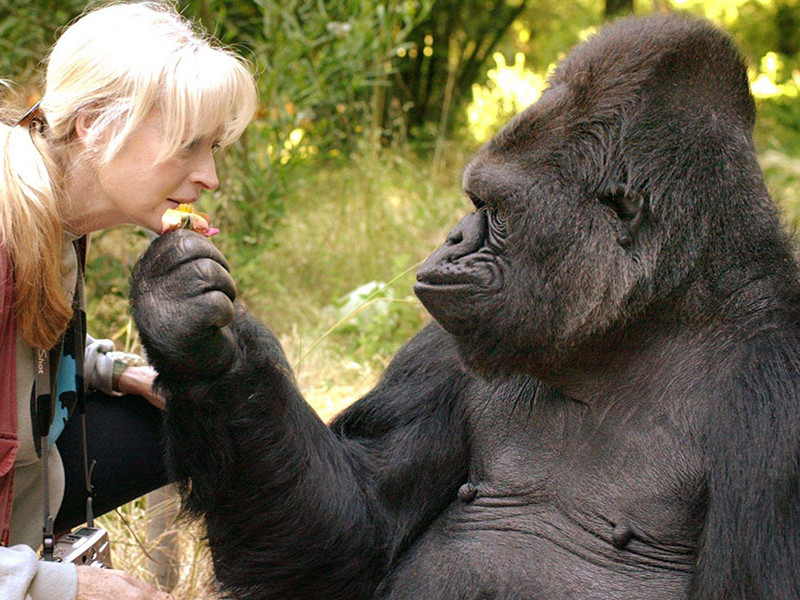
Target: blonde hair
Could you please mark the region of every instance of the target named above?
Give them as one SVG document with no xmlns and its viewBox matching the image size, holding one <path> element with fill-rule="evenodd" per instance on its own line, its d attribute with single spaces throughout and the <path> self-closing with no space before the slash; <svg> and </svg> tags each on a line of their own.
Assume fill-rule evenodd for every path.
<svg viewBox="0 0 800 600">
<path fill-rule="evenodd" d="M 112 4 L 87 13 L 66 29 L 52 49 L 48 58 L 41 112 L 46 124 L 44 128 L 0 124 L 2 175 L 0 182 L 0 242 L 13 260 L 15 277 L 15 307 L 22 336 L 33 346 L 49 348 L 65 328 L 72 313 L 62 282 L 63 213 L 69 205 L 59 186 L 69 165 L 65 156 L 72 150 L 71 160 L 106 162 L 112 159 L 152 111 L 158 108 L 164 120 L 164 135 L 159 160 L 165 160 L 194 139 L 213 134 L 221 147 L 234 142 L 242 133 L 256 111 L 257 97 L 253 76 L 241 57 L 201 36 L 168 2 Z M 80 114 L 88 115 L 89 128 L 84 138 L 85 150 L 81 156 L 75 156 L 75 123 Z"/>
</svg>

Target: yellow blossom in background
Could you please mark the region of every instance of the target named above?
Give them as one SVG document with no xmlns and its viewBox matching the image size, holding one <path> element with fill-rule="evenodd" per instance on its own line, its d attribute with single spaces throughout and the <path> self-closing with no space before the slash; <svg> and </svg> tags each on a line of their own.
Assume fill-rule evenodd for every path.
<svg viewBox="0 0 800 600">
<path fill-rule="evenodd" d="M 523 53 L 516 53 L 512 66 L 507 64 L 504 56 L 500 53 L 494 53 L 493 58 L 497 67 L 488 71 L 486 85 L 475 84 L 472 86 L 473 98 L 467 109 L 469 130 L 478 142 L 485 142 L 512 115 L 522 110 L 537 100 L 546 86 L 546 76 L 525 67 L 525 57 Z"/>
<path fill-rule="evenodd" d="M 302 140 L 305 132 L 302 128 L 296 128 L 291 132 L 289 136 L 289 140 L 293 146 L 298 146 Z"/>
<path fill-rule="evenodd" d="M 591 26 L 586 28 L 579 32 L 578 36 L 578 40 L 582 42 L 587 40 L 598 31 L 598 27 L 594 26 Z M 563 56 L 563 53 L 560 55 Z"/>
<path fill-rule="evenodd" d="M 800 73 L 793 71 L 790 78 L 783 82 L 779 81 L 784 65 L 780 56 L 774 52 L 768 52 L 762 57 L 758 70 L 750 69 L 750 84 L 753 95 L 757 98 L 770 98 L 782 96 L 797 97 L 800 90 Z"/>
<path fill-rule="evenodd" d="M 741 6 L 748 2 L 748 0 L 672 0 L 672 4 L 677 8 L 681 10 L 700 10 L 706 17 L 721 23 L 726 26 L 730 26 L 738 20 Z M 762 3 L 769 4 L 769 1 L 761 0 Z"/>
<path fill-rule="evenodd" d="M 525 44 L 529 42 L 531 37 L 531 32 L 523 22 L 517 19 L 512 25 L 512 30 L 521 44 Z"/>
</svg>

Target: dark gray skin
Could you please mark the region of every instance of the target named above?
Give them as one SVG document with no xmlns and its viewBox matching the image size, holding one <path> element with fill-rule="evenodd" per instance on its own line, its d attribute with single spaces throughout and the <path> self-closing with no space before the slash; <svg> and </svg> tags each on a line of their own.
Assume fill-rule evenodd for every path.
<svg viewBox="0 0 800 600">
<path fill-rule="evenodd" d="M 481 150 L 464 172 L 464 189 L 476 207 L 419 270 L 416 292 L 435 320 L 399 352 L 376 387 L 326 427 L 303 401 L 276 338 L 240 307 L 226 261 L 208 240 L 185 230 L 156 239 L 135 270 L 131 294 L 134 317 L 167 399 L 167 460 L 181 483 L 186 510 L 205 519 L 217 577 L 224 591 L 238 599 L 751 600 L 800 598 L 800 271 L 758 168 L 751 136 L 754 112 L 744 66 L 729 38 L 702 22 L 671 17 L 618 22 L 576 49 L 558 69 L 544 95 Z"/>
</svg>

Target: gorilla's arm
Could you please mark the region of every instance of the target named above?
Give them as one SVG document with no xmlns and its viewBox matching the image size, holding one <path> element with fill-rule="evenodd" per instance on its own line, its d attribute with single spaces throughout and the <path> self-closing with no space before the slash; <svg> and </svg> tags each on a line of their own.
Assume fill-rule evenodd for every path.
<svg viewBox="0 0 800 600">
<path fill-rule="evenodd" d="M 800 387 L 798 379 L 800 348 L 796 333 L 796 317 L 792 317 L 742 345 L 733 370 L 709 397 L 716 398 L 706 430 L 708 490 L 705 524 L 699 540 L 698 557 L 692 582 L 690 600 L 732 600 L 800 598 L 800 436 L 798 432 Z"/>
<path fill-rule="evenodd" d="M 467 450 L 459 399 L 468 379 L 459 363 L 450 337 L 437 327 L 428 327 L 399 353 L 376 388 L 327 427 L 302 399 L 280 346 L 271 332 L 232 302 L 235 291 L 216 248 L 196 234 L 180 231 L 156 239 L 135 270 L 132 288 L 133 313 L 150 360 L 160 372 L 159 385 L 168 398 L 166 431 L 169 462 L 182 483 L 186 508 L 205 517 L 216 570 L 224 587 L 238 598 L 368 598 L 397 554 L 445 508 L 466 476 Z"/>
</svg>

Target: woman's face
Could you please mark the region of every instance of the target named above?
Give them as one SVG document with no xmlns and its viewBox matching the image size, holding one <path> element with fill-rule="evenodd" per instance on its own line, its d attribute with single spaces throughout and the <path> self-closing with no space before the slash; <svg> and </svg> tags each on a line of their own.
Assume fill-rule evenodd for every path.
<svg viewBox="0 0 800 600">
<path fill-rule="evenodd" d="M 161 234 L 161 217 L 167 209 L 176 208 L 179 203 L 196 203 L 201 191 L 215 189 L 218 184 L 214 155 L 215 140 L 212 136 L 198 138 L 192 141 L 175 155 L 157 163 L 157 158 L 163 142 L 162 117 L 158 111 L 153 111 L 144 121 L 139 129 L 130 135 L 123 146 L 113 159 L 96 167 L 88 196 L 89 204 L 86 208 L 91 218 L 91 226 L 87 230 L 96 230 L 122 223 L 139 225 Z"/>
</svg>

